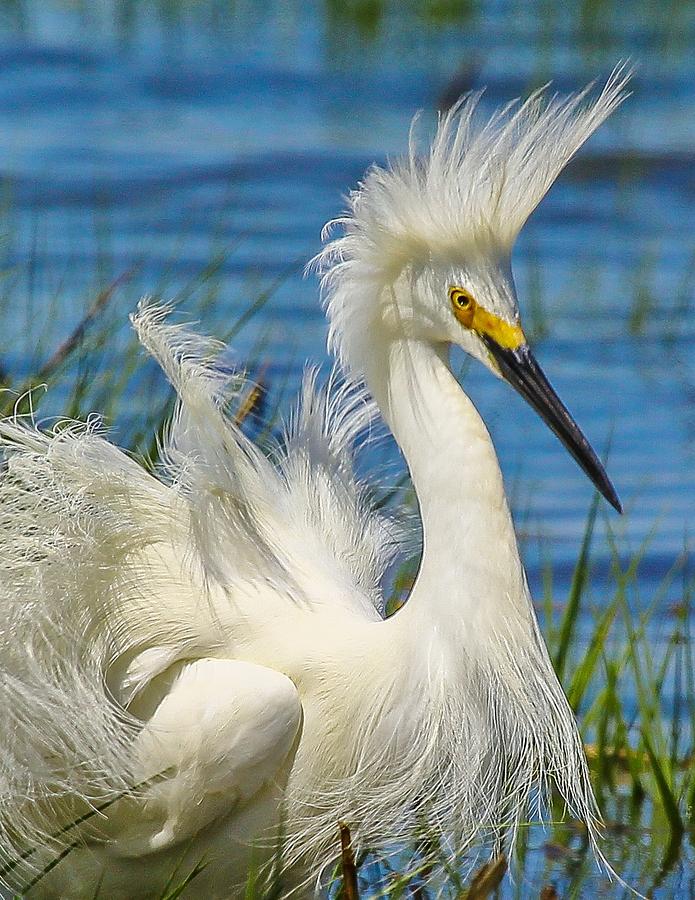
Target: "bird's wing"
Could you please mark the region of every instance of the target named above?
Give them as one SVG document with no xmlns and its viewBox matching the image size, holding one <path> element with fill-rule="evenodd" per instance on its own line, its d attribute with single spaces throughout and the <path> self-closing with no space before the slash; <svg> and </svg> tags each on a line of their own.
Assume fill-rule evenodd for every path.
<svg viewBox="0 0 695 900">
<path fill-rule="evenodd" d="M 167 677 L 166 692 L 134 744 L 134 775 L 138 782 L 149 785 L 136 795 L 118 803 L 109 813 L 107 824 L 95 826 L 108 834 L 110 852 L 124 856 L 138 856 L 165 849 L 188 840 L 214 821 L 243 806 L 271 783 L 279 788 L 286 774 L 288 759 L 300 726 L 302 709 L 295 685 L 284 675 L 265 667 L 241 661 L 208 658 L 176 665 Z M 145 695 L 140 702 L 150 702 Z"/>
<path fill-rule="evenodd" d="M 133 774 L 138 787 L 101 810 L 101 815 L 73 816 L 77 823 L 61 840 L 44 842 L 27 872 L 15 873 L 13 880 L 23 896 L 59 897 L 128 896 L 163 896 L 187 853 L 202 865 L 213 855 L 217 878 L 240 878 L 252 862 L 259 866 L 276 852 L 280 840 L 282 795 L 291 765 L 303 714 L 297 690 L 286 676 L 263 666 L 232 660 L 206 658 L 176 665 L 143 692 L 139 700 L 141 712 L 148 706 L 151 714 L 133 744 Z M 67 854 L 60 846 L 68 841 Z"/>
<path fill-rule="evenodd" d="M 0 422 L 3 469 L 0 479 L 0 699 L 4 725 L 0 731 L 0 873 L 5 855 L 41 844 L 55 829 L 54 804 L 63 796 L 94 803 L 132 785 L 130 766 L 132 740 L 138 726 L 113 702 L 105 682 L 111 662 L 128 649 L 123 616 L 118 614 L 124 598 L 141 594 L 148 575 L 140 561 L 161 541 L 182 541 L 182 517 L 177 514 L 175 494 L 99 434 L 98 422 L 58 424 L 51 432 L 43 432 L 19 418 Z M 183 623 L 181 633 L 192 639 L 195 623 Z"/>
<path fill-rule="evenodd" d="M 142 725 L 123 709 L 176 661 L 233 653 L 233 612 L 246 597 L 241 616 L 259 628 L 278 610 L 334 603 L 366 616 L 378 617 L 378 580 L 389 549 L 389 530 L 369 507 L 364 489 L 352 475 L 349 444 L 365 414 L 362 398 L 345 390 L 332 400 L 316 392 L 310 377 L 305 386 L 304 406 L 289 429 L 287 440 L 272 459 L 246 438 L 225 413 L 225 403 L 236 382 L 218 367 L 221 346 L 168 323 L 163 311 L 144 306 L 134 320 L 139 336 L 162 366 L 178 395 L 178 406 L 162 449 L 167 471 L 160 480 L 107 440 L 95 419 L 84 425 L 61 423 L 46 433 L 29 421 L 13 418 L 0 422 L 0 443 L 4 460 L 0 474 L 0 703 L 5 722 L 0 732 L 0 874 L 3 852 L 35 845 L 56 830 L 55 799 L 61 795 L 94 804 L 134 785 L 133 741 Z M 208 594 L 220 598 L 229 616 L 223 629 L 206 604 Z"/>
<path fill-rule="evenodd" d="M 163 308 L 142 305 L 133 320 L 140 340 L 158 361 L 177 392 L 179 402 L 163 448 L 172 481 L 187 504 L 195 551 L 207 576 L 230 589 L 243 580 L 270 584 L 290 600 L 305 605 L 340 604 L 372 617 L 381 611 L 380 579 L 397 545 L 393 524 L 373 508 L 366 486 L 356 477 L 353 468 L 354 441 L 373 416 L 374 408 L 361 389 L 348 384 L 337 387 L 333 378 L 325 390 L 317 391 L 313 372 L 305 377 L 300 407 L 288 426 L 284 442 L 265 454 L 225 415 L 225 404 L 236 382 L 217 363 L 223 346 L 167 323 Z"/>
<path fill-rule="evenodd" d="M 325 387 L 317 388 L 315 369 L 305 372 L 300 401 L 295 416 L 290 420 L 279 456 L 279 463 L 288 494 L 288 512 L 291 532 L 309 543 L 316 570 L 321 571 L 334 587 L 327 594 L 335 601 L 336 586 L 342 585 L 342 596 L 365 609 L 375 608 L 381 616 L 384 611 L 382 581 L 385 570 L 401 548 L 401 532 L 395 520 L 376 508 L 372 488 L 357 476 L 354 465 L 355 448 L 361 434 L 368 434 L 376 416 L 376 406 L 361 385 L 350 381 L 340 382 L 334 371 Z"/>
</svg>

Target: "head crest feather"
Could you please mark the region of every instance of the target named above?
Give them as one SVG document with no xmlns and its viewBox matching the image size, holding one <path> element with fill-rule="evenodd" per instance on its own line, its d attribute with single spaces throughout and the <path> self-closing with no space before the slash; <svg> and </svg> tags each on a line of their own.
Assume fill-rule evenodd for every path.
<svg viewBox="0 0 695 900">
<path fill-rule="evenodd" d="M 594 84 L 570 96 L 548 95 L 547 86 L 534 92 L 523 102 L 516 100 L 497 110 L 486 122 L 477 113 L 481 92 L 467 95 L 441 118 L 428 151 L 421 154 L 416 135 L 417 116 L 411 128 L 409 151 L 405 157 L 385 167 L 374 165 L 348 199 L 346 215 L 328 224 L 323 235 L 326 245 L 313 262 L 321 273 L 324 298 L 331 325 L 331 345 L 343 355 L 342 337 L 345 315 L 356 317 L 357 289 L 366 304 L 407 266 L 437 261 L 466 263 L 474 253 L 507 258 L 521 229 L 567 163 L 591 135 L 626 98 L 625 86 L 632 74 L 624 63 L 615 69 L 596 98 L 586 102 Z M 337 225 L 343 232 L 332 240 L 327 240 Z"/>
</svg>

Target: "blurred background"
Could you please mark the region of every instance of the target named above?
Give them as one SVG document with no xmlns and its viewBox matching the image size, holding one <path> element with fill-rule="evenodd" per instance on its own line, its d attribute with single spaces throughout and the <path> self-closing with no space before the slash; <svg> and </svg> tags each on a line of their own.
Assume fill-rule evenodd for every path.
<svg viewBox="0 0 695 900">
<path fill-rule="evenodd" d="M 305 362 L 324 358 L 325 327 L 314 278 L 302 279 L 303 264 L 318 250 L 321 225 L 343 209 L 343 197 L 369 165 L 404 149 L 413 113 L 424 110 L 423 128 L 464 91 L 486 86 L 483 107 L 491 108 L 548 81 L 563 92 L 607 76 L 617 60 L 630 58 L 637 67 L 632 97 L 580 154 L 529 223 L 515 253 L 515 272 L 525 320 L 547 373 L 600 452 L 610 450 L 610 470 L 626 507 L 625 528 L 633 548 L 649 534 L 650 565 L 660 572 L 682 547 L 695 506 L 695 356 L 692 352 L 695 275 L 695 102 L 695 4 L 586 0 L 575 4 L 449 0 L 280 2 L 153 0 L 1 0 L 0 5 L 0 362 L 6 382 L 14 386 L 37 369 L 74 329 L 99 294 L 117 279 L 117 288 L 84 338 L 97 355 L 78 361 L 89 368 L 78 406 L 104 411 L 122 443 L 138 443 L 133 431 L 162 404 L 164 385 L 130 386 L 127 403 L 116 410 L 129 311 L 144 292 L 179 302 L 183 318 L 200 319 L 204 330 L 223 336 L 262 294 L 271 293 L 233 338 L 233 351 L 240 362 L 258 361 L 270 389 L 291 391 Z M 509 390 L 475 367 L 465 377 L 491 427 L 524 532 L 553 542 L 556 562 L 572 560 L 590 501 L 590 485 L 550 434 Z M 55 376 L 40 408 L 44 414 L 64 410 L 75 381 L 76 354 Z M 95 333 L 106 320 L 110 327 L 94 347 Z"/>
<path fill-rule="evenodd" d="M 628 512 L 624 520 L 610 519 L 633 551 L 649 535 L 644 576 L 658 578 L 684 546 L 695 505 L 694 215 L 695 173 L 695 3 L 597 0 L 570 3 L 481 0 L 333 0 L 266 2 L 215 0 L 0 0 L 0 375 L 16 389 L 37 372 L 50 382 L 48 397 L 35 396 L 42 414 L 100 410 L 120 442 L 141 447 L 166 398 L 165 386 L 138 356 L 123 366 L 130 338 L 126 315 L 145 292 L 177 301 L 183 318 L 200 320 L 203 330 L 225 337 L 233 329 L 233 351 L 239 362 L 261 364 L 269 391 L 291 395 L 304 363 L 324 359 L 325 327 L 314 278 L 302 278 L 303 264 L 320 248 L 320 227 L 343 209 L 343 198 L 369 164 L 404 150 L 412 115 L 422 109 L 425 135 L 437 112 L 465 91 L 485 86 L 483 108 L 490 109 L 550 80 L 562 92 L 605 78 L 618 60 L 628 58 L 637 66 L 630 100 L 593 138 L 531 219 L 515 251 L 515 273 L 525 321 L 547 373 L 599 451 L 610 455 L 609 468 Z M 538 544 L 551 545 L 559 578 L 574 558 L 591 497 L 589 482 L 522 401 L 476 366 L 466 373 L 466 383 L 493 431 L 533 570 L 540 561 Z M 70 357 L 51 369 L 52 356 L 105 289 L 110 293 Z"/>
<path fill-rule="evenodd" d="M 583 0 L 571 4 L 543 0 L 281 0 L 83 0 L 0 0 L 0 378 L 15 391 L 46 381 L 50 390 L 33 395 L 39 418 L 102 411 L 117 441 L 147 455 L 170 396 L 162 377 L 134 346 L 126 317 L 144 292 L 177 302 L 181 317 L 231 342 L 234 360 L 249 367 L 268 389 L 267 413 L 287 408 L 305 362 L 325 362 L 325 326 L 314 277 L 303 278 L 304 263 L 319 250 L 321 226 L 343 209 L 343 198 L 370 164 L 403 151 L 413 115 L 422 109 L 422 134 L 462 92 L 486 86 L 482 107 L 487 111 L 548 81 L 561 93 L 607 77 L 618 60 L 629 58 L 636 67 L 630 99 L 584 148 L 531 219 L 515 250 L 514 269 L 525 322 L 546 372 L 598 451 L 604 454 L 627 511 L 622 521 L 602 507 L 593 544 L 592 597 L 599 610 L 619 559 L 637 560 L 635 604 L 656 609 L 653 643 L 683 597 L 695 504 L 695 217 L 695 3 L 670 0 Z M 567 594 L 591 499 L 591 486 L 549 432 L 515 394 L 475 365 L 462 374 L 492 431 L 504 470 L 536 596 L 552 578 L 558 604 Z M 400 462 L 388 443 L 368 463 L 397 479 Z M 667 897 L 689 889 L 669 882 Z"/>
</svg>

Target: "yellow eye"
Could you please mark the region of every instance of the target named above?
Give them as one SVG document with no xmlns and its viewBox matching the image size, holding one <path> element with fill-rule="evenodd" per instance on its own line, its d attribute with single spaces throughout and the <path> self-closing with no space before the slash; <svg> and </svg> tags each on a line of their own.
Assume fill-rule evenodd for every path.
<svg viewBox="0 0 695 900">
<path fill-rule="evenodd" d="M 472 295 L 467 291 L 458 287 L 453 287 L 448 291 L 454 314 L 459 322 L 466 327 L 471 327 L 476 307 L 476 302 Z"/>
</svg>

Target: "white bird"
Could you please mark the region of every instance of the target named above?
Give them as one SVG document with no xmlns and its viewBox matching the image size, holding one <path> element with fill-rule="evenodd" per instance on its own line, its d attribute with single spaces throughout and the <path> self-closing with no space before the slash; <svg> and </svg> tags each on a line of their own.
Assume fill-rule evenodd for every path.
<svg viewBox="0 0 695 900">
<path fill-rule="evenodd" d="M 205 865 L 184 896 L 213 898 L 239 895 L 251 869 L 262 885 L 267 860 L 282 859 L 282 891 L 312 892 L 338 853 L 338 821 L 349 824 L 355 848 L 394 853 L 424 827 L 453 854 L 492 840 L 510 841 L 534 799 L 540 816 L 553 788 L 596 843 L 599 821 L 580 736 L 539 631 L 492 442 L 482 420 L 451 372 L 448 349 L 456 344 L 507 381 L 536 409 L 615 508 L 620 502 L 597 457 L 540 370 L 523 333 L 509 261 L 515 237 L 570 158 L 623 99 L 626 74 L 619 68 L 596 98 L 534 95 L 481 121 L 472 95 L 441 119 L 430 148 L 421 156 L 413 139 L 408 157 L 388 168 L 371 167 L 317 261 L 330 328 L 329 341 L 349 379 L 344 386 L 319 392 L 310 373 L 284 441 L 265 453 L 247 438 L 224 410 L 242 382 L 216 365 L 222 346 L 169 323 L 166 310 L 142 303 L 133 318 L 135 332 L 174 386 L 179 402 L 162 448 L 163 468 L 156 478 L 108 440 L 97 421 L 61 424 L 47 432 L 17 416 L 0 424 L 5 466 L 0 482 L 0 703 L 0 824 L 3 878 L 34 898 L 159 898 L 175 868 L 181 878 L 201 859 Z M 354 475 L 352 447 L 374 412 L 369 395 L 400 446 L 416 490 L 423 531 L 422 562 L 406 605 L 385 619 L 381 580 L 398 543 L 396 526 L 372 505 L 370 489 Z"/>
</svg>

